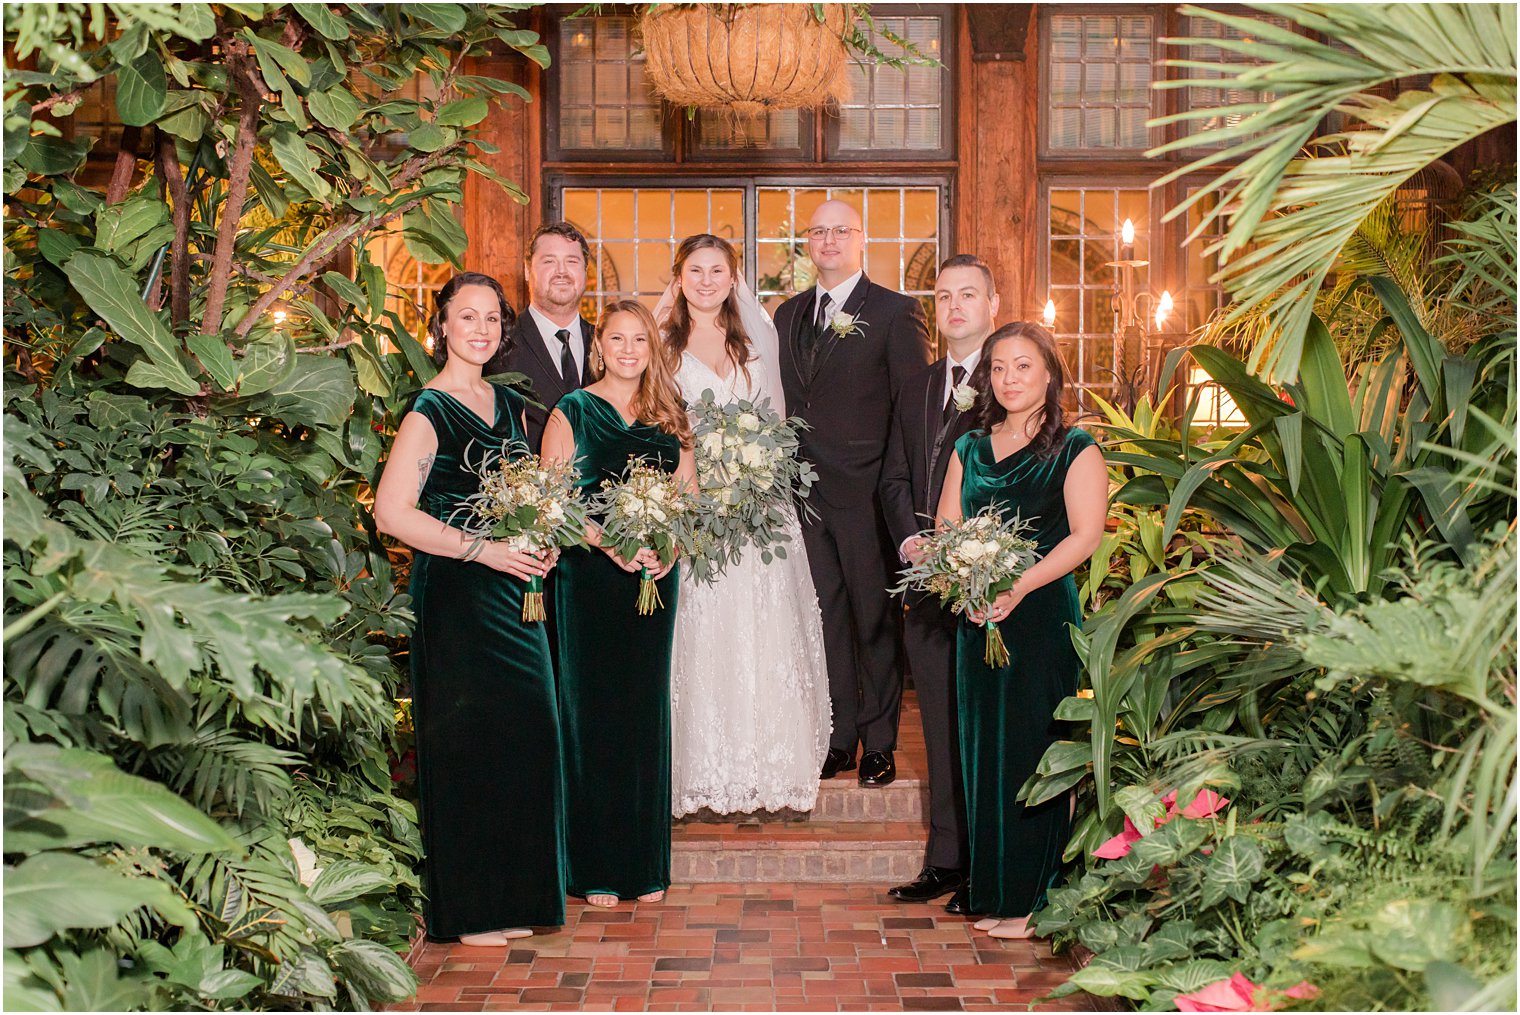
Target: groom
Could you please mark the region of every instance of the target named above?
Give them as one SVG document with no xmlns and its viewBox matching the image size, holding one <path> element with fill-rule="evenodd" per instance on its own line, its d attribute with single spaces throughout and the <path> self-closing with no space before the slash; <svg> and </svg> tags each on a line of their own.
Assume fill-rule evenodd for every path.
<svg viewBox="0 0 1520 1015">
<path fill-rule="evenodd" d="M 528 404 L 525 409 L 528 449 L 537 453 L 549 412 L 563 395 L 590 382 L 589 352 L 594 326 L 579 315 L 579 305 L 587 286 L 587 268 L 590 258 L 589 244 L 582 234 L 566 221 L 540 225 L 531 238 L 525 254 L 525 270 L 530 296 L 528 311 L 519 315 L 511 331 L 507 363 L 511 371 L 523 373 L 531 380 L 533 397 L 542 405 Z"/>
<path fill-rule="evenodd" d="M 861 215 L 842 201 L 828 200 L 813 214 L 806 233 L 809 255 L 819 272 L 816 286 L 784 302 L 776 312 L 783 386 L 788 411 L 810 424 L 801 434 L 801 449 L 820 475 L 810 500 L 819 516 L 803 523 L 804 541 L 821 609 L 834 731 L 820 777 L 826 779 L 855 768 L 856 744 L 863 746 L 858 778 L 862 786 L 883 786 L 895 779 L 894 751 L 901 689 L 895 622 L 887 589 L 897 565 L 889 562 L 877 488 L 889 430 L 893 397 L 908 377 L 924 368 L 928 360 L 928 331 L 918 301 L 871 282 L 862 272 L 864 241 Z"/>
<path fill-rule="evenodd" d="M 957 254 L 943 261 L 935 285 L 936 324 L 947 345 L 947 355 L 905 383 L 895 407 L 891 437 L 881 479 L 881 496 L 887 523 L 902 559 L 917 562 L 920 542 L 917 533 L 934 525 L 944 479 L 956 440 L 977 425 L 973 412 L 965 408 L 972 391 L 968 382 L 979 361 L 983 343 L 993 329 L 999 301 L 988 266 L 973 255 Z M 955 892 L 946 909 L 953 914 L 968 912 L 965 878 L 968 845 L 955 704 L 954 651 L 955 619 L 931 594 L 909 594 L 904 625 L 904 642 L 920 708 L 926 747 L 929 788 L 929 833 L 923 870 L 913 882 L 888 889 L 891 896 L 905 902 L 924 902 Z"/>
</svg>

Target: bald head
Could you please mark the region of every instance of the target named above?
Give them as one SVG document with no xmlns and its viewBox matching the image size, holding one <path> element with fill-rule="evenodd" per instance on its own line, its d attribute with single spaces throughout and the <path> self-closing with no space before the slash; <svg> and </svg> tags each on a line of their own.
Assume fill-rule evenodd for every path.
<svg viewBox="0 0 1520 1015">
<path fill-rule="evenodd" d="M 860 214 L 854 207 L 840 200 L 826 200 L 811 215 L 807 232 L 808 255 L 819 271 L 819 281 L 830 290 L 861 269 L 863 262 L 863 223 Z"/>
</svg>

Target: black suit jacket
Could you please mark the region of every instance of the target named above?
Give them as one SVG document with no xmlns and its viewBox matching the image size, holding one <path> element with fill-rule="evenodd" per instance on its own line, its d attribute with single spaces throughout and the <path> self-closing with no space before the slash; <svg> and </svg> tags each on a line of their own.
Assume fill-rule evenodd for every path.
<svg viewBox="0 0 1520 1015">
<path fill-rule="evenodd" d="M 874 284 L 864 274 L 840 311 L 856 316 L 860 330 L 842 338 L 827 329 L 819 342 L 811 372 L 805 376 L 798 357 L 801 329 L 813 327 L 816 287 L 787 300 L 777 310 L 775 319 L 780 340 L 780 366 L 788 411 L 811 425 L 800 437 L 802 451 L 820 473 L 814 494 L 825 507 L 851 508 L 875 499 L 890 428 L 893 399 L 908 377 L 922 370 L 929 360 L 928 328 L 919 301 Z"/>
<path fill-rule="evenodd" d="M 896 402 L 891 433 L 880 482 L 881 502 L 893 544 L 900 547 L 904 540 L 935 524 L 942 486 L 956 440 L 976 427 L 972 412 L 953 410 L 948 421 L 942 424 L 943 398 L 947 361 L 944 357 L 905 382 Z"/>
<path fill-rule="evenodd" d="M 527 375 L 531 384 L 530 397 L 540 404 L 528 403 L 525 410 L 527 437 L 531 451 L 538 452 L 549 412 L 568 391 L 560 372 L 558 356 L 551 357 L 543 341 L 536 322 L 525 308 L 512 325 L 507 361 L 509 370 Z M 581 317 L 579 323 L 582 341 L 582 386 L 591 382 L 590 347 L 594 326 Z"/>
</svg>

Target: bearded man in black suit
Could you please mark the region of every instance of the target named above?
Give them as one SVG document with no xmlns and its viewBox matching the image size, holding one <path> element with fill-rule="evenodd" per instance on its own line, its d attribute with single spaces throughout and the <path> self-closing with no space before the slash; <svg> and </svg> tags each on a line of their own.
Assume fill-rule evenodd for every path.
<svg viewBox="0 0 1520 1015">
<path fill-rule="evenodd" d="M 582 234 L 566 221 L 541 225 L 534 233 L 525 254 L 525 272 L 530 295 L 528 310 L 518 316 L 509 336 L 508 369 L 526 375 L 532 383 L 532 396 L 541 405 L 526 405 L 526 432 L 531 452 L 538 452 L 548 413 L 562 396 L 590 382 L 589 350 L 595 326 L 580 316 L 579 305 L 587 286 L 587 272 L 590 261 L 589 244 Z"/>
<path fill-rule="evenodd" d="M 937 329 L 947 344 L 947 354 L 906 382 L 899 395 L 881 481 L 881 495 L 887 523 L 902 560 L 918 562 L 920 541 L 917 533 L 933 526 L 947 467 L 956 440 L 977 425 L 970 407 L 975 394 L 968 382 L 980 358 L 984 341 L 993 330 L 999 302 L 990 269 L 973 255 L 957 254 L 943 261 L 936 281 L 935 302 Z M 964 792 L 961 780 L 955 703 L 954 658 L 955 617 L 930 594 L 909 593 L 904 624 L 904 643 L 923 722 L 929 781 L 929 832 L 924 866 L 916 881 L 889 889 L 889 894 L 905 902 L 925 902 L 954 891 L 947 911 L 965 914 L 968 905 L 965 881 L 968 853 Z"/>
<path fill-rule="evenodd" d="M 813 213 L 806 236 L 809 254 L 819 273 L 816 286 L 784 302 L 775 313 L 787 410 L 810 424 L 801 434 L 801 449 L 820 474 L 809 501 L 819 515 L 803 523 L 804 541 L 821 609 L 834 729 L 821 775 L 824 779 L 855 768 L 855 747 L 862 745 L 858 782 L 866 786 L 884 786 L 896 778 L 894 758 L 902 680 L 892 600 L 886 591 L 893 569 L 878 497 L 878 483 L 890 426 L 892 400 L 903 383 L 927 364 L 929 347 L 926 323 L 918 301 L 871 282 L 863 273 L 864 234 L 860 213 L 842 201 L 828 200 Z"/>
</svg>

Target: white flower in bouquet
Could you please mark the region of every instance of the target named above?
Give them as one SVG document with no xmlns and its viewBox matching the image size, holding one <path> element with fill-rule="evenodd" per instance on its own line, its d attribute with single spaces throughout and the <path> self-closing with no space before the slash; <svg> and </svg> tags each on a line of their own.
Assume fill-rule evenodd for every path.
<svg viewBox="0 0 1520 1015">
<path fill-rule="evenodd" d="M 782 419 L 766 401 L 719 403 L 708 390 L 692 409 L 698 483 L 706 505 L 700 516 L 702 554 L 692 560 L 689 572 L 695 580 L 711 580 L 750 547 L 760 550 L 764 561 L 785 556 L 786 528 L 789 513 L 806 508 L 805 499 L 817 477 L 810 464 L 799 456 L 798 430 L 806 424 L 797 419 Z"/>
<path fill-rule="evenodd" d="M 986 615 L 998 595 L 1012 587 L 1025 570 L 1038 559 L 1037 545 L 1023 535 L 1030 526 L 1016 516 L 1005 520 L 997 509 L 990 507 L 972 517 L 921 534 L 921 560 L 901 571 L 902 582 L 891 591 L 920 590 L 934 593 L 956 613 L 974 612 Z M 989 666 L 1002 666 L 1008 661 L 1007 650 L 995 623 L 987 619 L 984 659 Z"/>
<path fill-rule="evenodd" d="M 691 495 L 674 475 L 631 456 L 622 480 L 603 482 L 602 491 L 591 503 L 590 511 L 601 516 L 602 544 L 611 548 L 626 560 L 632 560 L 643 547 L 653 549 L 663 566 L 672 563 L 680 553 L 693 554 L 697 544 L 699 497 Z M 663 606 L 654 580 L 645 568 L 642 573 L 636 609 L 640 615 L 648 615 Z"/>
<path fill-rule="evenodd" d="M 497 454 L 487 456 L 477 474 L 481 479 L 479 491 L 466 500 L 460 511 L 466 516 L 459 526 L 471 537 L 500 539 L 519 552 L 535 552 L 584 544 L 586 508 L 576 487 L 577 471 L 568 463 L 545 464 L 535 455 L 524 454 L 521 446 L 503 446 Z M 536 575 L 529 580 L 524 599 L 523 619 L 526 623 L 545 620 L 542 579 Z"/>
</svg>

